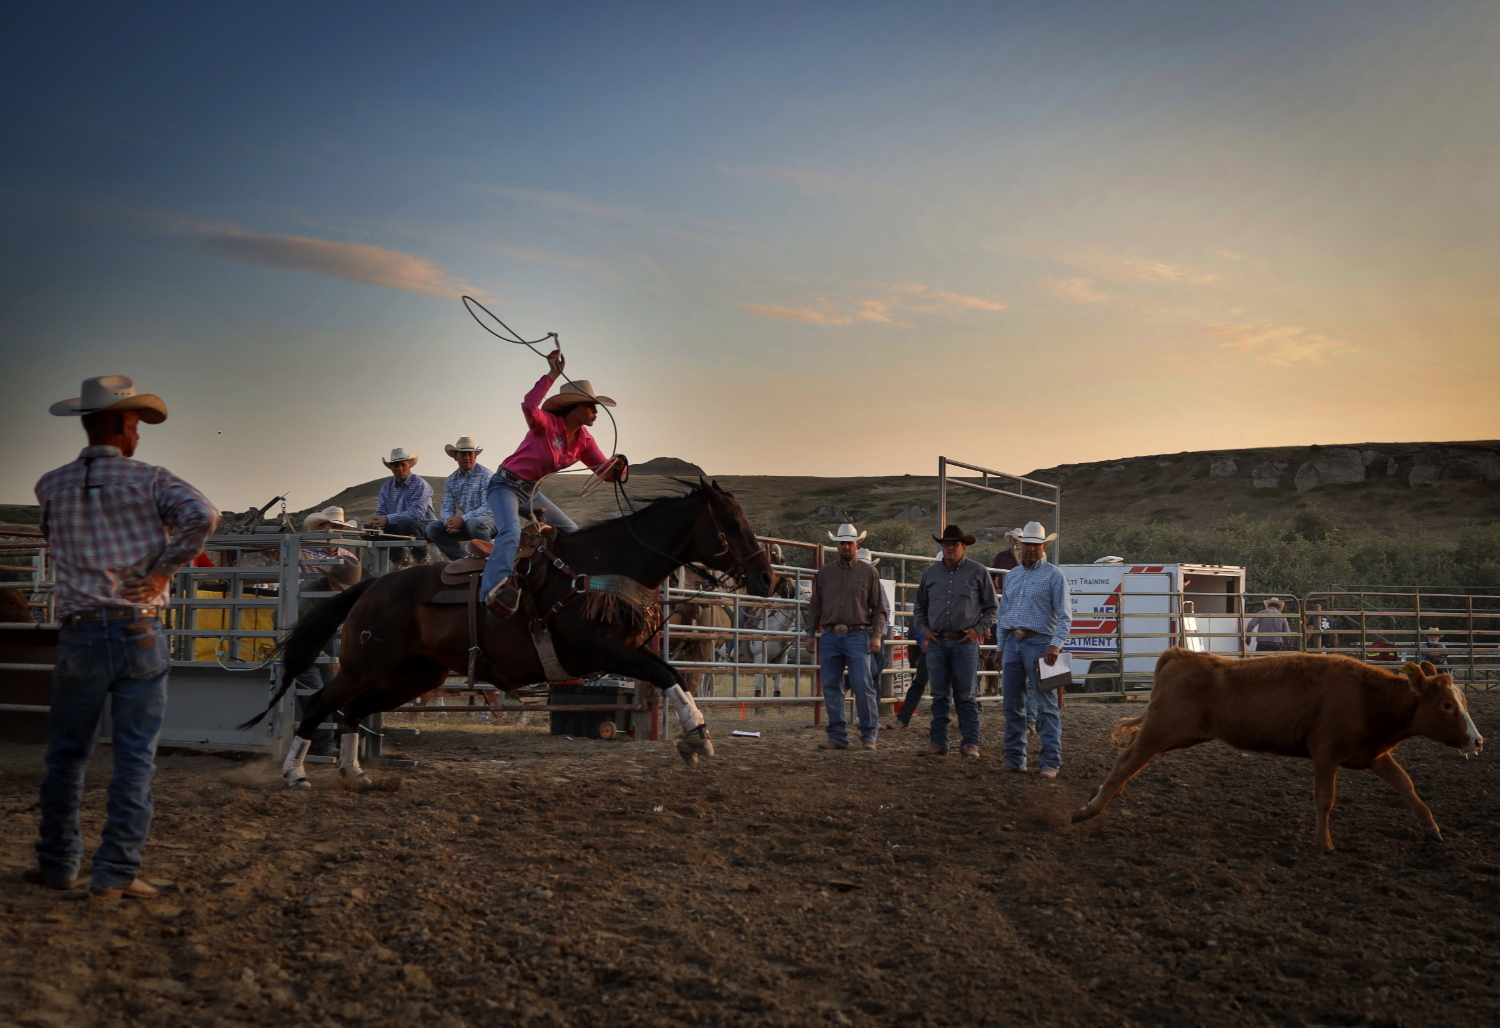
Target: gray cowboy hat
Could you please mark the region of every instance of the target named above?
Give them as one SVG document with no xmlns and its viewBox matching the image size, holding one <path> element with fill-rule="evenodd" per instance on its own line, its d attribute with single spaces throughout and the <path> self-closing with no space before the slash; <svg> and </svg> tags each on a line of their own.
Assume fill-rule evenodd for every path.
<svg viewBox="0 0 1500 1028">
<path fill-rule="evenodd" d="M 90 378 L 83 381 L 80 396 L 53 403 L 49 409 L 54 416 L 81 416 L 99 412 L 135 409 L 139 411 L 141 420 L 149 424 L 160 424 L 167 419 L 167 407 L 160 397 L 153 394 L 138 394 L 131 378 L 114 375 Z"/>
<path fill-rule="evenodd" d="M 408 461 L 413 468 L 418 461 L 418 455 L 415 453 L 409 453 L 402 447 L 396 447 L 391 450 L 390 459 L 381 458 L 381 462 L 388 468 L 397 463 L 404 461 Z"/>
</svg>

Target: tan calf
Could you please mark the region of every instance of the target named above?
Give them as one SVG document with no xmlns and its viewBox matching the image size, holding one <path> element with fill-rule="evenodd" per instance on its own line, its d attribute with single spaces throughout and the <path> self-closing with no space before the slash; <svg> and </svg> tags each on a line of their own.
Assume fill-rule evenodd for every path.
<svg viewBox="0 0 1500 1028">
<path fill-rule="evenodd" d="M 1121 720 L 1114 734 L 1124 747 L 1107 779 L 1087 804 L 1073 813 L 1074 823 L 1096 816 L 1153 757 L 1168 750 L 1191 747 L 1217 739 L 1241 750 L 1312 759 L 1315 768 L 1316 842 L 1325 852 L 1333 849 L 1329 826 L 1338 768 L 1369 769 L 1401 794 L 1433 840 L 1441 840 L 1440 829 L 1392 752 L 1403 740 L 1420 734 L 1470 755 L 1480 753 L 1484 741 L 1470 717 L 1464 694 L 1429 662 L 1407 664 L 1402 675 L 1375 668 L 1349 657 L 1293 653 L 1244 661 L 1172 647 L 1162 654 L 1156 666 L 1152 693 L 1144 716 Z"/>
</svg>

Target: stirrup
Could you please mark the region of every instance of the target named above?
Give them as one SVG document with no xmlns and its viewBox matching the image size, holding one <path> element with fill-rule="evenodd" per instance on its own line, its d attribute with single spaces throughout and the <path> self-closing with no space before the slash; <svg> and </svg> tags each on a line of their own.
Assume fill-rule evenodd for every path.
<svg viewBox="0 0 1500 1028">
<path fill-rule="evenodd" d="M 492 590 L 485 599 L 485 605 L 488 610 L 498 616 L 506 616 L 515 613 L 519 606 L 520 600 L 520 591 L 514 586 L 503 581 Z"/>
</svg>

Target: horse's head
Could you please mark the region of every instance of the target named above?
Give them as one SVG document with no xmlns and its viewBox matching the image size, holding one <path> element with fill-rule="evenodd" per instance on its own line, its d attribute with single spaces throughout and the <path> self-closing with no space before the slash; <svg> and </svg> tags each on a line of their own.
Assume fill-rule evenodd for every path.
<svg viewBox="0 0 1500 1028">
<path fill-rule="evenodd" d="M 720 488 L 716 482 L 707 482 L 700 478 L 697 488 L 705 503 L 693 540 L 693 551 L 688 558 L 714 570 L 726 572 L 740 581 L 751 595 L 770 596 L 775 585 L 775 578 L 770 561 L 738 503 L 730 493 Z"/>
</svg>

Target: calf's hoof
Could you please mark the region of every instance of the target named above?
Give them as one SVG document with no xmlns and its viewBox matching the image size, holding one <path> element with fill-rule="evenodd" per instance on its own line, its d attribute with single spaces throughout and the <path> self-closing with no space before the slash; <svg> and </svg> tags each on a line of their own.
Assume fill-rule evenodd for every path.
<svg viewBox="0 0 1500 1028">
<path fill-rule="evenodd" d="M 679 740 L 676 745 L 677 751 L 689 768 L 696 768 L 699 759 L 698 754 L 685 742 Z"/>
<path fill-rule="evenodd" d="M 1075 810 L 1071 816 L 1071 823 L 1076 824 L 1088 819 L 1091 816 L 1086 805 Z"/>
<path fill-rule="evenodd" d="M 1442 842 L 1443 838 L 1441 831 L 1437 826 L 1424 828 L 1424 835 L 1429 839 L 1433 841 Z"/>
</svg>

